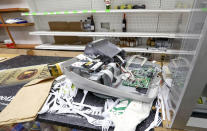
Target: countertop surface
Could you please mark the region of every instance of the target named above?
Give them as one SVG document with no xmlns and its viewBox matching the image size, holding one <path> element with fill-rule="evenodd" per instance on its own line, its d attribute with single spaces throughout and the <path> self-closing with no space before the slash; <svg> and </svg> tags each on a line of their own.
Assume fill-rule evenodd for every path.
<svg viewBox="0 0 207 131">
<path fill-rule="evenodd" d="M 78 115 L 71 114 L 67 115 L 46 114 L 45 114 L 43 115 L 39 115 L 37 119 L 38 121 L 56 124 L 69 127 L 72 128 L 81 129 L 85 131 L 88 130 L 101 130 L 101 128 L 93 126 L 92 125 L 88 123 L 86 119 Z M 62 57 L 58 57 L 38 56 L 18 56 L 14 58 L 0 63 L 0 70 L 7 69 L 36 65 L 45 64 L 51 63 L 50 64 L 59 62 L 70 59 L 71 58 Z M 14 96 L 18 91 L 25 84 L 21 84 L 17 85 L 0 87 L 0 96 Z M 96 106 L 103 106 L 105 102 L 105 100 L 96 96 L 91 93 L 89 93 L 86 98 L 85 103 L 88 104 Z M 155 113 L 154 111 L 151 111 L 149 117 L 140 124 L 137 127 L 137 131 L 144 131 L 150 124 L 153 120 Z M 75 99 L 75 101 L 81 101 L 83 94 L 83 93 L 80 89 Z M 2 103 L 0 98 L 0 110 L 4 110 L 3 109 L 6 105 L 3 104 L 7 104 L 10 102 L 4 103 Z M 112 130 L 114 129 L 109 129 Z"/>
</svg>

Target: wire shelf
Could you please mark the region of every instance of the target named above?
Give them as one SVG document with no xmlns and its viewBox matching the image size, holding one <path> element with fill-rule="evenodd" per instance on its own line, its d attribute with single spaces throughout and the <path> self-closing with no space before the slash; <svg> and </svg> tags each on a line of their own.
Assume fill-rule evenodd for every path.
<svg viewBox="0 0 207 131">
<path fill-rule="evenodd" d="M 188 34 L 164 33 L 153 33 L 135 32 L 103 32 L 69 32 L 51 31 L 36 31 L 34 32 L 30 32 L 30 35 L 50 36 L 72 36 L 89 37 L 141 37 L 146 38 L 150 37 L 157 38 L 176 38 L 194 39 L 199 39 L 200 35 L 194 34 Z"/>
<path fill-rule="evenodd" d="M 193 55 L 194 53 L 194 51 L 190 51 L 180 50 L 170 49 L 165 51 L 152 49 L 142 48 L 136 48 L 124 47 L 126 48 L 121 48 L 123 49 L 127 52 L 145 53 L 163 54 L 168 54 L 175 55 L 182 54 L 189 55 Z M 43 44 L 35 47 L 37 49 L 43 49 L 58 50 L 69 50 L 80 51 L 84 51 L 85 47 L 84 45 L 59 45 L 47 44 Z"/>
</svg>

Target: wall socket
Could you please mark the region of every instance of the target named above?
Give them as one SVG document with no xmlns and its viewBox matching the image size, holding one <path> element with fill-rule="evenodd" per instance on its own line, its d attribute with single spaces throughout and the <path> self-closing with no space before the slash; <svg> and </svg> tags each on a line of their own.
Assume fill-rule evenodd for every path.
<svg viewBox="0 0 207 131">
<path fill-rule="evenodd" d="M 101 29 L 105 29 L 109 31 L 110 29 L 110 23 L 108 22 L 102 22 L 101 25 Z"/>
</svg>

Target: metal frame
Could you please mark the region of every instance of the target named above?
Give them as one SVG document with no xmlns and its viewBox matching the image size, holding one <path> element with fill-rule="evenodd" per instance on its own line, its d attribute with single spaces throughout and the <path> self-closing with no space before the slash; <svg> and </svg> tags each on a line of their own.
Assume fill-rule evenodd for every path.
<svg viewBox="0 0 207 131">
<path fill-rule="evenodd" d="M 198 34 L 191 34 L 173 33 L 154 33 L 136 32 L 69 32 L 63 31 L 65 32 L 57 31 L 36 31 L 28 33 L 31 35 L 48 36 L 72 36 L 89 37 L 122 37 L 139 37 L 146 38 L 150 37 L 157 38 L 173 38 L 180 39 L 184 38 L 191 39 L 199 39 L 200 37 L 200 35 Z"/>
<path fill-rule="evenodd" d="M 197 35 L 192 34 L 189 34 L 190 36 L 188 36 L 181 34 L 174 34 L 169 32 L 174 32 L 174 29 L 172 29 L 176 23 L 174 20 L 170 20 L 170 18 L 176 17 L 174 18 L 176 19 L 177 14 L 183 14 L 187 15 L 191 13 L 192 12 L 203 11 L 199 9 L 197 10 L 192 10 L 190 6 L 184 9 L 175 7 L 170 5 L 175 1 L 173 0 L 167 0 L 169 1 L 162 0 L 149 0 L 152 2 L 146 1 L 146 5 L 154 5 L 151 7 L 152 6 L 147 6 L 147 9 L 119 10 L 115 10 L 113 9 L 109 10 L 105 10 L 105 6 L 101 6 L 104 4 L 98 2 L 98 5 L 96 1 L 97 0 L 91 0 L 91 7 L 83 7 L 83 4 L 79 5 L 81 6 L 79 9 L 78 5 L 75 5 L 75 7 L 65 8 L 62 9 L 60 8 L 47 9 L 49 5 L 44 5 L 45 9 L 37 8 L 38 3 L 33 0 L 27 0 L 29 4 L 29 5 L 32 9 L 30 13 L 24 13 L 21 15 L 32 15 L 36 24 L 37 30 L 40 31 L 43 24 L 48 29 L 44 29 L 44 35 L 42 34 L 43 32 L 31 32 L 32 35 L 38 35 L 38 33 L 42 33 L 40 35 L 39 35 L 42 41 L 42 44 L 49 43 L 54 43 L 54 41 L 53 37 L 49 37 L 51 36 L 51 32 L 47 32 L 50 29 L 44 24 L 48 22 L 40 22 L 44 15 L 45 20 L 55 19 L 54 18 L 53 16 L 63 17 L 72 15 L 75 19 L 80 16 L 86 16 L 83 14 L 90 15 L 92 12 L 98 20 L 99 19 L 97 22 L 98 23 L 103 19 L 105 18 L 101 17 L 98 17 L 99 14 L 102 15 L 108 19 L 108 16 L 118 16 L 118 18 L 122 18 L 117 15 L 120 15 L 124 13 L 127 13 L 131 15 L 135 15 L 138 14 L 142 16 L 138 19 L 141 19 L 140 18 L 144 20 L 150 18 L 149 23 L 150 24 L 146 24 L 148 22 L 141 22 L 142 20 L 136 24 L 133 25 L 137 28 L 130 29 L 134 31 L 136 29 L 138 31 L 138 28 L 142 28 L 139 30 L 141 34 L 127 34 L 127 36 L 120 34 L 110 34 L 108 33 L 104 35 L 103 34 L 95 33 L 77 33 L 76 31 L 77 35 L 76 36 L 92 36 L 93 38 L 102 36 L 105 37 L 113 37 L 117 36 L 124 37 L 135 37 L 134 35 L 136 35 L 136 37 L 150 37 L 149 34 L 150 35 L 154 37 L 175 38 L 179 38 L 177 39 L 183 38 L 196 39 Z M 153 15 L 167 15 L 168 17 L 168 13 L 170 17 L 171 15 L 173 16 L 168 19 L 162 19 L 162 17 L 158 18 Z M 115 22 L 111 24 L 113 29 L 119 30 L 121 29 L 117 28 L 117 24 L 115 19 Z M 67 36 L 71 36 L 71 35 L 75 36 L 73 32 L 71 33 L 67 33 Z M 163 32 L 163 34 L 154 34 L 154 32 Z M 168 27 L 170 29 L 163 29 L 164 26 Z M 151 32 L 147 34 L 145 34 L 141 33 L 143 32 Z M 170 7 L 166 6 L 168 2 L 169 2 Z M 143 28 L 145 24 L 150 26 L 146 26 L 146 28 Z M 137 17 L 133 17 L 134 20 L 137 20 Z M 143 14 L 149 15 L 149 17 L 147 17 Z M 60 35 L 59 33 L 60 32 L 54 34 Z M 99 29 L 101 27 L 97 26 L 99 27 L 95 29 Z M 54 3 L 53 5 L 51 1 L 51 5 L 54 6 Z M 157 23 L 160 21 L 162 24 Z M 126 1 L 124 0 L 120 0 L 124 2 Z M 193 35 L 192 38 L 191 38 L 191 35 Z M 117 1 L 115 2 L 119 2 L 121 1 Z M 165 21 L 169 21 L 168 23 Z M 184 30 L 180 32 L 182 33 Z M 72 16 L 71 19 L 73 20 Z M 137 2 L 137 0 L 134 1 Z M 65 1 L 67 0 L 62 0 Z M 162 26 L 159 25 L 164 25 Z"/>
<path fill-rule="evenodd" d="M 33 15 L 31 16 L 46 15 L 63 15 L 80 14 L 89 14 L 93 13 L 91 14 L 100 13 L 189 13 L 193 11 L 203 11 L 200 9 L 194 9 L 196 10 L 188 9 L 173 9 L 169 10 L 163 9 L 132 9 L 118 10 L 112 9 L 110 10 L 83 10 L 67 11 L 50 12 L 37 12 L 23 13 L 20 15 L 24 16 Z"/>
<path fill-rule="evenodd" d="M 125 47 L 121 48 L 123 49 L 127 52 L 131 52 L 144 53 L 148 53 L 161 54 L 165 54 L 176 55 L 180 54 L 185 55 L 194 55 L 195 52 L 193 51 L 180 50 L 172 49 L 163 50 L 153 49 L 147 49 L 147 47 L 143 48 L 145 47 L 140 48 L 142 47 Z M 37 49 L 41 49 L 58 50 L 70 50 L 68 51 L 72 50 L 79 51 L 84 51 L 85 47 L 86 46 L 80 45 L 59 45 L 47 44 L 43 44 L 35 47 Z"/>
<path fill-rule="evenodd" d="M 205 60 L 207 57 L 207 32 L 207 20 L 206 18 L 205 22 L 202 33 L 201 32 L 201 37 L 198 44 L 195 55 L 193 59 L 191 68 L 189 74 L 186 79 L 184 89 L 177 104 L 177 109 L 176 107 L 175 113 L 172 120 L 172 124 L 169 126 L 172 128 L 177 128 L 181 129 L 188 128 L 187 122 L 188 122 L 193 110 L 196 105 L 198 99 L 201 95 L 204 89 L 206 84 L 207 72 L 206 68 L 207 66 L 207 61 Z"/>
</svg>

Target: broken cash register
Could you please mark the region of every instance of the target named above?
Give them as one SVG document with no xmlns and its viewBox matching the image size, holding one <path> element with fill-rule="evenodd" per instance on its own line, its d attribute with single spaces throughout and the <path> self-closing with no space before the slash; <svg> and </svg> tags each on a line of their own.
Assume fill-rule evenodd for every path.
<svg viewBox="0 0 207 131">
<path fill-rule="evenodd" d="M 124 50 L 123 50 L 107 40 L 101 40 L 103 39 L 89 43 L 86 47 L 84 53 L 71 60 L 67 61 L 62 64 L 61 68 L 63 72 L 73 83 L 76 87 L 82 89 L 90 91 L 100 95 L 99 96 L 106 97 L 108 96 L 136 100 L 149 103 L 152 102 L 157 95 L 160 82 L 161 78 L 158 74 L 160 71 L 160 67 L 156 64 L 147 60 L 147 58 L 136 55 L 128 59 Z"/>
</svg>

